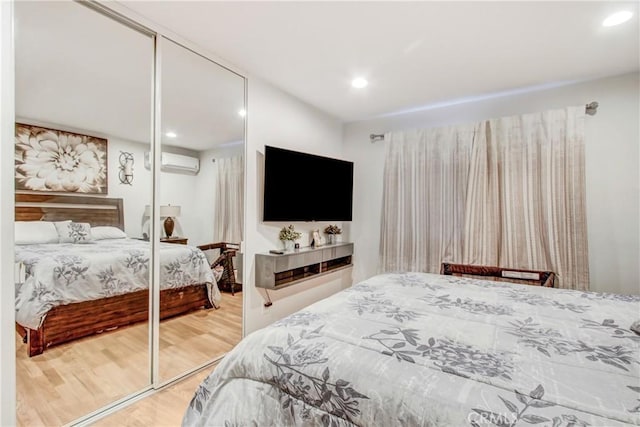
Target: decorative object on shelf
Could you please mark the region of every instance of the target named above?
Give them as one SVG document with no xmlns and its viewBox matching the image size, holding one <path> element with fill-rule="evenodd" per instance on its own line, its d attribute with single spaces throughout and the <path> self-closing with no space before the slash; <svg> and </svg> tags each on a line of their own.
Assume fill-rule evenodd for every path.
<svg viewBox="0 0 640 427">
<path fill-rule="evenodd" d="M 326 242 L 324 238 L 320 234 L 319 230 L 313 230 L 312 232 L 311 247 L 316 247 L 323 246 Z"/>
<path fill-rule="evenodd" d="M 283 242 L 284 246 L 287 251 L 293 250 L 295 240 L 298 240 L 302 235 L 301 233 L 296 231 L 293 225 L 289 225 L 288 227 L 283 227 L 279 234 L 279 239 Z"/>
<path fill-rule="evenodd" d="M 120 151 L 119 161 L 120 165 L 119 178 L 121 184 L 125 184 L 132 185 L 133 177 L 133 172 L 134 158 L 132 153 Z"/>
<path fill-rule="evenodd" d="M 336 225 L 329 225 L 329 226 L 325 228 L 324 233 L 328 234 L 328 244 L 336 244 L 337 242 L 337 236 L 341 234 L 342 230 Z"/>
<path fill-rule="evenodd" d="M 175 224 L 173 218 L 180 216 L 181 212 L 181 206 L 164 205 L 160 207 L 160 218 L 166 218 L 164 222 L 164 228 L 166 235 L 168 238 L 172 236 Z"/>
<path fill-rule="evenodd" d="M 68 192 L 77 193 L 108 194 L 107 187 L 107 139 L 63 131 L 16 123 L 15 134 L 15 190 L 28 190 L 46 192 Z"/>
</svg>

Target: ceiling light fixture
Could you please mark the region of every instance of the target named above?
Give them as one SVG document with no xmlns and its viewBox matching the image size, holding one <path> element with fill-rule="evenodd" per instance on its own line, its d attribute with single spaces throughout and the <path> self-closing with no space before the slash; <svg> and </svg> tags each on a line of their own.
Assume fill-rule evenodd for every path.
<svg viewBox="0 0 640 427">
<path fill-rule="evenodd" d="M 606 27 L 616 26 L 627 21 L 632 17 L 633 13 L 629 11 L 620 11 L 610 15 L 603 21 L 602 25 Z"/>
<path fill-rule="evenodd" d="M 366 87 L 368 85 L 368 81 L 365 79 L 361 77 L 359 77 L 352 80 L 351 84 L 354 88 L 358 88 L 358 89 Z"/>
<path fill-rule="evenodd" d="M 238 111 L 238 113 L 241 117 L 245 117 L 246 115 L 246 110 L 244 109 L 242 109 Z"/>
<path fill-rule="evenodd" d="M 167 132 L 165 135 L 170 138 L 176 138 L 177 136 L 178 135 L 174 132 Z"/>
</svg>

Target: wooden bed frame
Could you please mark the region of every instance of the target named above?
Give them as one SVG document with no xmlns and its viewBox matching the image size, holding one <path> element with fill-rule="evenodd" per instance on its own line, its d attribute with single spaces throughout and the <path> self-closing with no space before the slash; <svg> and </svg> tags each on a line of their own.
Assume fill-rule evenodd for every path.
<svg viewBox="0 0 640 427">
<path fill-rule="evenodd" d="M 461 264 L 442 263 L 441 274 L 446 275 L 452 275 L 470 277 L 474 277 L 491 280 L 548 287 L 554 287 L 555 277 L 555 273 L 550 271 L 543 271 L 486 266 Z"/>
<path fill-rule="evenodd" d="M 28 346 L 28 353 L 30 357 L 40 354 L 47 348 L 84 337 L 140 322 L 149 321 L 149 290 L 140 290 L 133 293 L 54 307 L 48 312 L 42 325 L 36 330 L 26 328 L 16 323 L 16 329 Z M 52 221 L 71 220 L 77 222 L 87 222 L 94 226 L 116 226 L 124 231 L 123 200 L 119 199 L 87 196 L 16 193 L 15 216 L 16 221 L 36 221 L 41 220 Z M 206 283 L 181 288 L 160 290 L 160 316 L 161 320 L 204 308 L 211 308 Z"/>
</svg>

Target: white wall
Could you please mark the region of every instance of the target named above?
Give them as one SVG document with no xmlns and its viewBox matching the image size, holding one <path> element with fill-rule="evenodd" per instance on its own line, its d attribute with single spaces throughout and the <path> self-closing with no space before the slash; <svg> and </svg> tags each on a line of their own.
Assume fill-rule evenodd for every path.
<svg viewBox="0 0 640 427">
<path fill-rule="evenodd" d="M 262 223 L 262 209 L 264 162 L 264 146 L 269 145 L 331 157 L 344 158 L 342 151 L 342 127 L 339 121 L 255 77 L 250 77 L 248 91 L 248 114 L 246 176 L 246 233 L 245 260 L 247 276 L 245 280 L 245 329 L 247 333 L 251 332 L 349 286 L 351 282 L 351 270 L 345 270 L 280 290 L 268 292 L 274 304 L 268 308 L 264 308 L 264 291 L 254 287 L 255 269 L 255 254 L 282 247 L 278 237 L 279 230 L 290 223 Z M 303 237 L 299 242 L 303 247 L 309 244 L 309 234 L 312 229 L 324 228 L 325 223 L 294 223 L 296 230 L 303 232 Z"/>
<path fill-rule="evenodd" d="M 142 237 L 143 225 L 146 221 L 144 215 L 145 206 L 151 204 L 151 173 L 144 166 L 144 152 L 149 150 L 149 144 L 127 141 L 108 137 L 108 198 L 123 198 L 125 231 L 129 237 Z M 119 180 L 120 165 L 119 158 L 121 151 L 131 153 L 134 158 L 132 185 L 121 184 Z M 146 231 L 148 234 L 148 225 Z"/>
<path fill-rule="evenodd" d="M 107 136 L 108 140 L 108 198 L 122 198 L 125 218 L 125 231 L 129 237 L 142 237 L 144 232 L 149 234 L 149 218 L 144 216 L 145 206 L 151 204 L 151 172 L 144 167 L 144 153 L 150 150 L 149 144 L 127 141 Z M 181 207 L 181 215 L 175 219 L 175 227 L 173 235 L 189 238 L 189 244 L 196 245 L 210 242 L 206 237 L 207 216 L 212 216 L 212 209 L 209 213 L 203 209 L 201 205 L 205 200 L 212 200 L 212 196 L 198 192 L 199 182 L 207 178 L 201 176 L 202 170 L 199 174 L 195 175 L 167 172 L 160 172 L 159 196 L 161 205 L 176 205 Z M 131 185 L 119 183 L 119 156 L 121 151 L 132 153 L 134 157 L 133 180 Z M 162 150 L 197 157 L 199 153 L 174 147 L 163 146 Z M 207 165 L 201 162 L 201 166 L 206 174 Z M 161 232 L 164 237 L 163 227 L 161 223 Z"/>
<path fill-rule="evenodd" d="M 200 201 L 204 198 L 211 198 L 210 194 L 200 194 L 197 190 L 201 172 L 196 175 L 174 172 L 165 172 L 161 171 L 159 183 L 159 205 L 181 206 L 181 216 L 174 218 L 175 225 L 173 237 L 187 237 L 189 245 L 196 245 L 211 242 L 207 239 L 203 240 L 203 229 L 206 225 L 205 213 L 200 208 Z M 199 157 L 199 153 L 194 151 L 171 146 L 163 145 L 161 151 L 195 157 Z M 164 237 L 163 218 L 161 218 L 160 230 Z M 200 163 L 201 168 L 207 166 Z M 148 230 L 148 222 L 144 228 Z"/>
<path fill-rule="evenodd" d="M 358 281 L 376 274 L 378 262 L 384 157 L 384 142 L 370 143 L 369 134 L 408 129 L 436 127 L 444 125 L 473 122 L 484 119 L 584 104 L 593 101 L 601 103 L 596 116 L 586 118 L 586 154 L 587 216 L 591 289 L 595 291 L 640 294 L 640 274 L 639 270 L 640 250 L 639 222 L 640 218 L 639 159 L 639 73 L 625 75 L 533 92 L 496 98 L 347 124 L 344 129 L 345 154 L 355 162 L 354 185 L 354 219 L 349 228 L 351 239 L 356 245 L 354 281 Z"/>
<path fill-rule="evenodd" d="M 144 153 L 150 150 L 149 144 L 125 140 L 84 129 L 76 128 L 18 117 L 18 122 L 106 138 L 108 142 L 108 191 L 107 198 L 123 198 L 125 230 L 128 236 L 135 238 L 143 237 L 143 233 L 149 234 L 149 218 L 144 216 L 145 207 L 151 204 L 151 173 L 144 165 Z M 189 238 L 189 244 L 196 245 L 211 242 L 212 235 L 210 223 L 213 215 L 213 194 L 206 191 L 206 181 L 212 173 L 213 166 L 209 158 L 209 163 L 201 161 L 201 172 L 197 175 L 169 172 L 160 172 L 159 196 L 161 205 L 177 205 L 181 207 L 181 215 L 175 219 L 175 227 L 173 235 Z M 119 179 L 120 166 L 119 158 L 121 152 L 130 152 L 134 158 L 132 185 L 122 184 Z M 164 145 L 161 150 L 196 157 L 201 156 L 198 152 Z M 161 224 L 161 232 L 164 237 L 164 232 Z"/>
</svg>

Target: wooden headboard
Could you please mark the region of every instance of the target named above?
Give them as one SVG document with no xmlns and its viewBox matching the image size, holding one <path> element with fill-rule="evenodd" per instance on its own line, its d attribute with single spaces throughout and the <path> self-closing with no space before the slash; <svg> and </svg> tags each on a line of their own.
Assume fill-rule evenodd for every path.
<svg viewBox="0 0 640 427">
<path fill-rule="evenodd" d="M 111 198 L 71 195 L 57 195 L 22 193 L 15 193 L 15 221 L 56 221 L 71 220 L 75 222 L 86 222 L 94 226 L 114 226 L 124 230 L 123 202 L 121 198 Z"/>
</svg>

